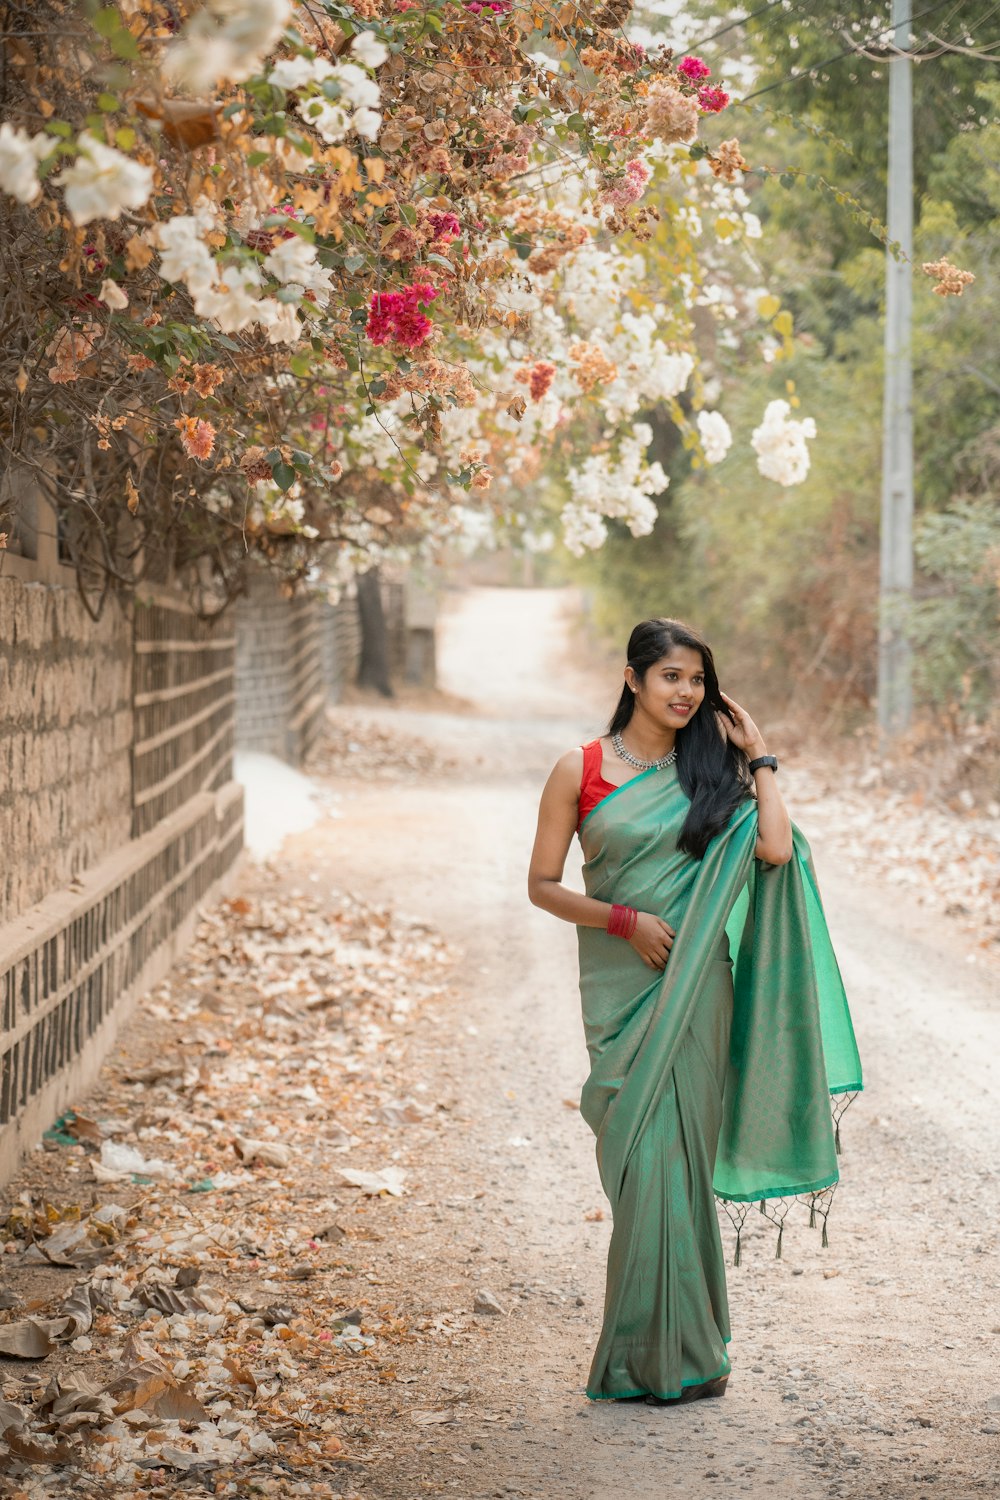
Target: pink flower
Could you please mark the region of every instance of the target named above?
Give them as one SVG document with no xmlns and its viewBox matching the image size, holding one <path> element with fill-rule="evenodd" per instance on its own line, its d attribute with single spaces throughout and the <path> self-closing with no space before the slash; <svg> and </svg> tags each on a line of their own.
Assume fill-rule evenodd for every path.
<svg viewBox="0 0 1000 1500">
<path fill-rule="evenodd" d="M 624 176 L 618 179 L 603 191 L 602 197 L 619 209 L 623 209 L 639 200 L 651 175 L 650 168 L 637 157 L 626 164 Z"/>
<path fill-rule="evenodd" d="M 690 55 L 683 58 L 677 68 L 678 74 L 692 82 L 697 82 L 710 76 L 711 70 L 700 58 Z"/>
<path fill-rule="evenodd" d="M 556 366 L 549 362 L 539 361 L 533 367 L 530 373 L 529 389 L 532 400 L 541 400 L 547 392 L 551 385 L 556 373 Z"/>
<path fill-rule="evenodd" d="M 174 425 L 180 430 L 182 446 L 189 457 L 205 460 L 211 455 L 215 444 L 216 430 L 210 422 L 183 416 L 175 420 Z"/>
<path fill-rule="evenodd" d="M 438 296 L 437 289 L 427 283 L 416 283 L 398 291 L 372 294 L 366 331 L 371 342 L 377 345 L 392 343 L 407 348 L 416 348 L 424 343 L 433 326 L 432 321 L 419 309 Z"/>
<path fill-rule="evenodd" d="M 429 216 L 428 221 L 434 240 L 449 242 L 460 236 L 461 228 L 457 216 L 452 213 L 436 213 Z"/>
<path fill-rule="evenodd" d="M 510 12 L 513 7 L 513 0 L 466 0 L 465 9 L 472 14 L 479 15 L 484 11 L 488 11 L 495 15 L 504 15 Z"/>
<path fill-rule="evenodd" d="M 699 106 L 704 112 L 717 113 L 725 109 L 730 101 L 730 96 L 722 88 L 706 85 L 698 90 L 697 101 Z"/>
</svg>

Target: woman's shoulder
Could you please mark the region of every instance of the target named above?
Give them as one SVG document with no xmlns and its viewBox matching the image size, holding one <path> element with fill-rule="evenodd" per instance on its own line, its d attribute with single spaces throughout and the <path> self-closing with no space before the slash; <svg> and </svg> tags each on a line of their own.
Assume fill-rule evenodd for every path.
<svg viewBox="0 0 1000 1500">
<path fill-rule="evenodd" d="M 581 783 L 589 765 L 593 764 L 594 760 L 599 768 L 602 751 L 601 739 L 598 738 L 585 744 L 576 746 L 563 753 L 556 762 L 552 772 L 552 777 L 562 784 L 576 791 L 580 789 Z"/>
</svg>

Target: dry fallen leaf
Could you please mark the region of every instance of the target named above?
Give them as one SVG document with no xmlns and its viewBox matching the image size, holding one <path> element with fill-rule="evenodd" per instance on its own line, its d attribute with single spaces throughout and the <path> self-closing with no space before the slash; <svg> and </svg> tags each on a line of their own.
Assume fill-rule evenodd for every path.
<svg viewBox="0 0 1000 1500">
<path fill-rule="evenodd" d="M 69 1320 L 39 1320 L 29 1318 L 0 1327 L 0 1354 L 20 1359 L 41 1359 L 49 1355 L 56 1346 L 55 1340 L 65 1329 Z"/>
<path fill-rule="evenodd" d="M 368 1195 L 378 1195 L 384 1192 L 394 1196 L 402 1196 L 404 1190 L 402 1184 L 406 1174 L 406 1169 L 393 1166 L 387 1167 L 378 1172 L 372 1172 L 337 1166 L 334 1170 L 334 1176 L 340 1179 L 343 1183 L 359 1187 Z"/>
<path fill-rule="evenodd" d="M 292 1154 L 289 1146 L 279 1142 L 256 1140 L 244 1137 L 236 1137 L 233 1142 L 234 1149 L 244 1165 L 250 1165 L 256 1161 L 272 1166 L 283 1167 L 290 1163 Z"/>
</svg>

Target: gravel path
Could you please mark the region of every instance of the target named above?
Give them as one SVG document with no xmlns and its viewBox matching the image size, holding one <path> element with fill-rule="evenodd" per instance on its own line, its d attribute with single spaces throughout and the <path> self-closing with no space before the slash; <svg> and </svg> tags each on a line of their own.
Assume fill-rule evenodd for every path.
<svg viewBox="0 0 1000 1500">
<path fill-rule="evenodd" d="M 606 708 L 567 646 L 566 597 L 556 593 L 480 590 L 453 599 L 442 634 L 442 686 L 471 700 L 475 714 L 340 710 L 384 729 L 392 724 L 458 759 L 451 775 L 397 786 L 345 786 L 339 821 L 301 838 L 301 856 L 333 879 L 346 868 L 363 891 L 437 923 L 464 953 L 457 1007 L 414 1044 L 413 1060 L 431 1089 L 454 1088 L 456 1120 L 419 1163 L 420 1192 L 396 1212 L 419 1214 L 421 1200 L 441 1205 L 427 1259 L 451 1256 L 459 1304 L 486 1287 L 505 1309 L 484 1339 L 453 1347 L 422 1381 L 451 1377 L 471 1392 L 461 1422 L 437 1428 L 424 1447 L 382 1461 L 372 1494 L 409 1497 L 462 1464 L 463 1477 L 448 1487 L 466 1497 L 513 1494 L 556 1500 L 604 1500 L 610 1495 L 921 1497 L 948 1500 L 994 1492 L 1000 1446 L 1000 1378 L 993 1367 L 998 1327 L 995 1167 L 1000 1142 L 995 1101 L 1000 1034 L 995 978 L 955 924 L 929 916 L 883 883 L 867 883 L 807 825 L 857 1027 L 868 1087 L 844 1119 L 844 1171 L 825 1253 L 802 1223 L 786 1233 L 782 1260 L 774 1259 L 772 1229 L 754 1225 L 741 1269 L 730 1272 L 734 1373 L 725 1402 L 662 1410 L 586 1400 L 583 1384 L 599 1326 L 609 1228 L 589 1132 L 574 1108 L 588 1065 L 579 1021 L 574 931 L 526 904 L 523 884 L 540 784 L 557 753 L 597 731 Z M 810 794 L 817 827 L 837 813 Z M 785 786 L 796 817 L 794 769 Z"/>
</svg>

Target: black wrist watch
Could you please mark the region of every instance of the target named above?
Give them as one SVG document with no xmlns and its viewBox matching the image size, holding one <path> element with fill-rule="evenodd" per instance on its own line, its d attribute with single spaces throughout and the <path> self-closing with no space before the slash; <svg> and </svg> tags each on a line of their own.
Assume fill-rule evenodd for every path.
<svg viewBox="0 0 1000 1500">
<path fill-rule="evenodd" d="M 775 773 L 779 765 L 777 759 L 774 755 L 765 755 L 749 761 L 749 770 L 751 774 L 761 768 L 768 767 Z"/>
</svg>

